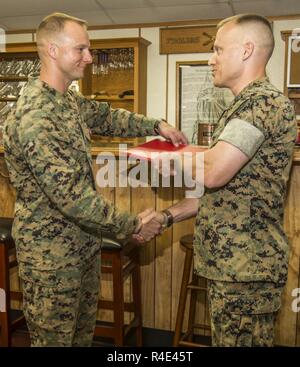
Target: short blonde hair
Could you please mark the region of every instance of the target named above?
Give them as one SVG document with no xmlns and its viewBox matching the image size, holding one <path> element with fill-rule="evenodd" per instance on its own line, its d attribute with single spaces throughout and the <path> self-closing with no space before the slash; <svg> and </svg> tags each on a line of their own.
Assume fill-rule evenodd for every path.
<svg viewBox="0 0 300 367">
<path fill-rule="evenodd" d="M 223 20 L 218 23 L 217 28 L 218 29 L 222 27 L 226 24 L 231 23 L 242 26 L 256 26 L 264 31 L 261 35 L 261 41 L 263 45 L 266 50 L 267 57 L 270 58 L 273 52 L 275 43 L 274 38 L 272 26 L 268 19 L 263 16 L 257 14 L 253 14 L 249 13 L 250 14 L 240 14 L 227 18 Z"/>
<path fill-rule="evenodd" d="M 56 12 L 51 14 L 44 18 L 40 24 L 37 29 L 36 35 L 37 43 L 38 47 L 40 44 L 42 39 L 46 37 L 56 36 L 58 34 L 63 31 L 64 27 L 67 22 L 74 22 L 84 27 L 87 27 L 87 22 L 84 20 L 62 13 L 60 13 Z"/>
</svg>

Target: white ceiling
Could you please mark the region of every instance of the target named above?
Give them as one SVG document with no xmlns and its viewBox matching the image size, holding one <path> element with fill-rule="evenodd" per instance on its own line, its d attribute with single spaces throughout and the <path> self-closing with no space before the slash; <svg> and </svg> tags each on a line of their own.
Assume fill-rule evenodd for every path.
<svg viewBox="0 0 300 367">
<path fill-rule="evenodd" d="M 215 19 L 224 18 L 238 13 L 253 12 L 268 16 L 291 15 L 300 14 L 300 0 L 0 0 L 0 27 L 7 31 L 16 30 L 35 29 L 41 21 L 43 17 L 53 12 L 64 12 L 84 19 L 88 21 L 88 26 L 145 23 L 170 22 L 172 21 L 189 20 Z"/>
</svg>

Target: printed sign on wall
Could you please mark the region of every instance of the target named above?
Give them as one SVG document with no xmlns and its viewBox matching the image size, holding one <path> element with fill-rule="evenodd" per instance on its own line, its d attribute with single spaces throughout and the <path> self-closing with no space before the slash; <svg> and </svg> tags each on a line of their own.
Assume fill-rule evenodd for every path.
<svg viewBox="0 0 300 367">
<path fill-rule="evenodd" d="M 216 25 L 207 26 L 180 27 L 164 28 L 160 28 L 160 54 L 169 54 L 192 53 L 210 53 L 213 49 L 213 45 L 216 33 Z"/>
</svg>

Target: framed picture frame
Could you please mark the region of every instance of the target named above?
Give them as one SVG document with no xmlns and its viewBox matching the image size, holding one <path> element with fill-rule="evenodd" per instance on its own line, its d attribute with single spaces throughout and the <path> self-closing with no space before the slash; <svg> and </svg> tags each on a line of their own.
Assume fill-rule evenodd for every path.
<svg viewBox="0 0 300 367">
<path fill-rule="evenodd" d="M 216 88 L 213 83 L 211 68 L 208 64 L 207 60 L 202 61 L 178 61 L 176 64 L 176 125 L 178 129 L 184 132 L 191 144 L 198 144 L 198 130 L 199 124 L 207 125 L 216 124 L 221 114 L 229 103 L 233 100 L 233 96 L 230 90 L 226 88 Z"/>
<path fill-rule="evenodd" d="M 287 72 L 287 87 L 290 88 L 300 88 L 300 35 L 291 35 L 288 39 L 288 49 Z"/>
</svg>

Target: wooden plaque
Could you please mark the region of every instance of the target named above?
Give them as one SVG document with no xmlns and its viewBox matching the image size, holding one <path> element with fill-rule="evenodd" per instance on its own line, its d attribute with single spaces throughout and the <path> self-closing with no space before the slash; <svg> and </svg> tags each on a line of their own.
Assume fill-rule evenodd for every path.
<svg viewBox="0 0 300 367">
<path fill-rule="evenodd" d="M 213 45 L 216 33 L 216 25 L 209 25 L 207 26 L 179 27 L 165 28 L 160 28 L 160 54 L 170 54 L 193 53 L 208 53 L 213 51 Z"/>
</svg>

